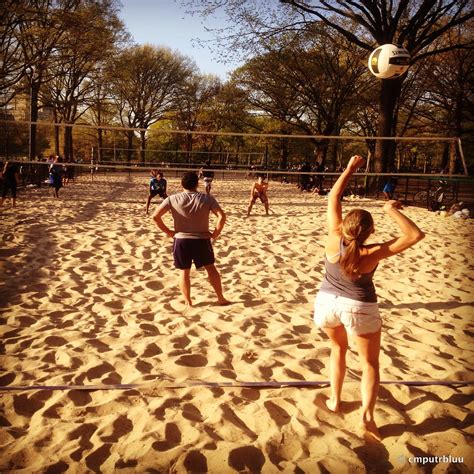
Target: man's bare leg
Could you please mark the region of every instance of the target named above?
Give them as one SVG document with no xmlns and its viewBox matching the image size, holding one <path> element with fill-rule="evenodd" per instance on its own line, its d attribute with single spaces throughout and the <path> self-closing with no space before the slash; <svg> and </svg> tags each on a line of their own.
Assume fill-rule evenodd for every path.
<svg viewBox="0 0 474 474">
<path fill-rule="evenodd" d="M 207 270 L 207 272 L 209 281 L 211 284 L 216 294 L 218 299 L 218 303 L 221 305 L 227 305 L 231 303 L 227 300 L 226 300 L 223 294 L 220 275 L 216 268 L 214 264 L 203 267 Z"/>
<path fill-rule="evenodd" d="M 191 288 L 190 273 L 191 269 L 182 269 L 180 275 L 179 286 L 184 298 L 187 305 L 192 306 L 191 295 Z"/>
<path fill-rule="evenodd" d="M 148 215 L 150 203 L 151 203 L 151 200 L 152 198 L 150 194 L 147 199 L 146 210 L 146 214 Z"/>
<path fill-rule="evenodd" d="M 249 204 L 247 212 L 247 217 L 251 216 L 250 215 L 251 210 L 255 201 L 255 200 L 252 199 Z"/>
</svg>

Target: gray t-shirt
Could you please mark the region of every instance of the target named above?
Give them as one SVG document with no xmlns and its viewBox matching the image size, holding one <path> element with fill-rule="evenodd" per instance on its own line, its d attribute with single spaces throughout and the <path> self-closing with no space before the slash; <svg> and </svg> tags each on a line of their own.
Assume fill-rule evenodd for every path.
<svg viewBox="0 0 474 474">
<path fill-rule="evenodd" d="M 209 231 L 209 216 L 210 212 L 220 209 L 218 202 L 213 196 L 200 193 L 196 191 L 186 191 L 169 196 L 161 203 L 160 208 L 171 212 L 173 218 L 175 231 L 176 232 L 175 238 L 188 239 L 209 239 L 211 234 Z"/>
</svg>

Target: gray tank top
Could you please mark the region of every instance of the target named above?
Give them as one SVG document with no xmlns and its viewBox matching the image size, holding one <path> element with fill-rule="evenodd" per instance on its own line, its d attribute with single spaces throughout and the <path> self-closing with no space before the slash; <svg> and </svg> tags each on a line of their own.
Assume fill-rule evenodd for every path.
<svg viewBox="0 0 474 474">
<path fill-rule="evenodd" d="M 368 303 L 377 302 L 377 297 L 374 285 L 372 279 L 376 269 L 369 273 L 363 273 L 357 280 L 352 281 L 344 274 L 339 262 L 331 263 L 325 256 L 325 275 L 320 290 L 324 292 Z M 341 238 L 340 251 L 340 255 L 343 255 L 345 248 Z"/>
</svg>

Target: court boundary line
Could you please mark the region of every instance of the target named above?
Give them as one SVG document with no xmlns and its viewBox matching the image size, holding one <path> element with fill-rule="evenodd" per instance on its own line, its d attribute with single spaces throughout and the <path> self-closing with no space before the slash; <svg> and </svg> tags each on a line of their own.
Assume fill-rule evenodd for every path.
<svg viewBox="0 0 474 474">
<path fill-rule="evenodd" d="M 315 381 L 286 381 L 248 382 L 244 381 L 230 382 L 224 382 L 202 381 L 197 380 L 195 381 L 187 381 L 180 383 L 166 383 L 153 386 L 153 382 L 148 382 L 124 384 L 109 384 L 73 385 L 64 384 L 62 385 L 45 385 L 41 384 L 31 385 L 7 385 L 0 386 L 0 392 L 19 391 L 46 390 L 74 390 L 87 391 L 110 390 L 163 389 L 178 389 L 198 387 L 213 388 L 258 388 L 262 389 L 281 388 L 306 388 L 326 386 L 330 386 L 330 382 L 325 380 Z M 399 380 L 385 380 L 380 382 L 381 385 L 427 386 L 467 386 L 474 385 L 474 381 L 430 380 L 413 381 Z M 360 383 L 360 380 L 349 380 L 344 383 Z"/>
</svg>

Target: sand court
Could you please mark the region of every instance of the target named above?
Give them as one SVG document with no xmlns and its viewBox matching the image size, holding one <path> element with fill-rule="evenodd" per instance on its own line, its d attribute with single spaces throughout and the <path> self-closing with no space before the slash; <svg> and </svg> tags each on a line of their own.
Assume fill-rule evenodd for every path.
<svg viewBox="0 0 474 474">
<path fill-rule="evenodd" d="M 262 203 L 256 203 L 249 218 L 245 218 L 252 181 L 215 179 L 211 190 L 227 214 L 227 225 L 214 247 L 225 295 L 234 304 L 219 307 L 204 272 L 191 270 L 193 307 L 185 310 L 178 287 L 178 272 L 173 268 L 172 241 L 156 229 L 145 213 L 147 175 L 98 175 L 93 182 L 85 175 L 62 190 L 58 201 L 47 188 L 22 191 L 15 214 L 7 205 L 1 209 L 1 276 L 2 386 L 56 386 L 138 384 L 138 388 L 117 390 L 38 390 L 2 391 L 0 406 L 0 472 L 309 472 L 423 472 L 422 466 L 409 460 L 415 457 L 451 456 L 451 460 L 463 457 L 463 463 L 434 462 L 432 473 L 474 471 L 472 407 L 472 386 L 427 386 L 381 385 L 375 419 L 385 439 L 379 445 L 368 444 L 357 434 L 360 369 L 355 348 L 351 346 L 341 415 L 328 414 L 321 401 L 329 392 L 327 387 L 289 387 L 283 388 L 170 386 L 196 380 L 219 383 L 328 380 L 329 343 L 312 321 L 313 300 L 323 278 L 326 198 L 298 192 L 294 186 L 269 181 L 270 216 L 266 217 Z M 411 206 L 405 211 L 427 235 L 419 245 L 381 263 L 374 277 L 383 321 L 380 379 L 387 381 L 473 381 L 472 320 L 474 301 L 472 220 L 446 218 Z M 398 227 L 382 213 L 383 201 L 363 199 L 345 202 L 343 211 L 362 206 L 374 214 L 377 241 L 395 236 Z M 166 175 L 169 194 L 180 191 L 179 180 Z M 160 201 L 155 197 L 151 213 Z"/>
</svg>

